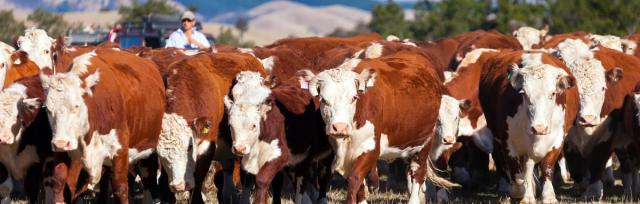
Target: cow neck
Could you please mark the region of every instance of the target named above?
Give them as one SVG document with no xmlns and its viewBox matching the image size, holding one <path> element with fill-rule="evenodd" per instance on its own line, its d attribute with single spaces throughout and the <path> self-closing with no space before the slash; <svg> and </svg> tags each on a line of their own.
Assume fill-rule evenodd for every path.
<svg viewBox="0 0 640 204">
<path fill-rule="evenodd" d="M 37 101 L 40 105 L 36 108 L 31 110 L 23 106 L 19 111 L 22 116 L 23 124 L 25 128 L 29 126 L 36 118 L 40 111 L 42 104 L 45 104 L 46 97 L 45 96 L 43 87 L 40 79 L 38 75 L 27 77 L 18 80 L 15 82 L 23 85 L 27 88 L 26 91 L 27 99 L 37 98 Z"/>
<path fill-rule="evenodd" d="M 8 87 L 16 81 L 22 78 L 26 77 L 37 76 L 40 72 L 40 70 L 38 66 L 34 62 L 30 60 L 25 56 L 26 57 L 19 57 L 20 61 L 20 64 L 18 64 L 12 63 L 12 64 L 7 70 L 3 87 L 4 88 Z M 18 52 L 21 53 L 23 52 Z"/>
</svg>

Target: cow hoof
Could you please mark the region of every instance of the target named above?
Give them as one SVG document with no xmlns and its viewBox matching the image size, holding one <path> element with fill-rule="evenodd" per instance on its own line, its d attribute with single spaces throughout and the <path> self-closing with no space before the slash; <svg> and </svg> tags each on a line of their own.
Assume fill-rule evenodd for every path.
<svg viewBox="0 0 640 204">
<path fill-rule="evenodd" d="M 558 199 L 557 201 L 556 197 L 546 197 L 548 198 L 543 198 L 542 203 L 545 204 L 549 204 L 558 203 Z"/>
<path fill-rule="evenodd" d="M 587 201 L 599 201 L 602 199 L 603 193 L 603 185 L 601 181 L 598 181 L 594 183 L 589 185 L 586 190 L 583 194 L 583 199 Z"/>
<path fill-rule="evenodd" d="M 536 202 L 535 197 L 531 197 L 527 196 L 528 197 L 523 197 L 525 198 L 521 199 L 519 203 L 522 204 L 536 204 Z"/>
<path fill-rule="evenodd" d="M 325 197 L 320 199 L 319 199 L 317 203 L 320 204 L 328 204 L 329 203 L 327 198 Z"/>
<path fill-rule="evenodd" d="M 513 183 L 510 190 L 510 196 L 515 199 L 518 199 L 523 198 L 526 190 L 524 185 L 520 185 Z"/>
</svg>

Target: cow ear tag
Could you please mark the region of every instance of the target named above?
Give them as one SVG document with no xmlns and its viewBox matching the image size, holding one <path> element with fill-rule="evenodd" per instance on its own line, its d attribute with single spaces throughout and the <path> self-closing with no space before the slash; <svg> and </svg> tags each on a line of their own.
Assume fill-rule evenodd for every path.
<svg viewBox="0 0 640 204">
<path fill-rule="evenodd" d="M 209 128 L 205 127 L 202 131 L 202 134 L 208 134 L 209 132 Z"/>
<path fill-rule="evenodd" d="M 512 73 L 513 72 L 509 71 L 507 76 L 509 81 L 510 80 L 512 79 Z"/>
</svg>

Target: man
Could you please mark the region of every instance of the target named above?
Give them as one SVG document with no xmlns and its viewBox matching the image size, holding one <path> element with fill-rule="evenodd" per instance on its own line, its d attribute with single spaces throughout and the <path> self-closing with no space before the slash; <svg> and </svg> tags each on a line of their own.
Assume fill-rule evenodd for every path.
<svg viewBox="0 0 640 204">
<path fill-rule="evenodd" d="M 190 11 L 185 11 L 181 17 L 182 27 L 170 35 L 166 42 L 166 47 L 172 47 L 188 49 L 194 49 L 209 48 L 210 45 L 204 34 L 197 31 L 195 27 L 196 22 L 194 13 Z"/>
</svg>

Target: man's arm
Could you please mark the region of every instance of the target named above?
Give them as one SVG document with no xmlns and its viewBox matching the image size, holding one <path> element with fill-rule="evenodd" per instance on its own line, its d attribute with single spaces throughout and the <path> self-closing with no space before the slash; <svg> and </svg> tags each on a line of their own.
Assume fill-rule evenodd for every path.
<svg viewBox="0 0 640 204">
<path fill-rule="evenodd" d="M 204 35 L 205 34 L 199 33 L 198 32 L 196 36 L 195 34 L 193 41 L 192 39 L 192 43 L 198 46 L 198 48 L 207 48 L 211 47 L 210 43 L 208 41 Z"/>
<path fill-rule="evenodd" d="M 175 36 L 174 34 L 171 34 L 169 38 L 166 41 L 165 49 L 166 48 L 173 47 L 177 47 L 176 43 Z"/>
</svg>

